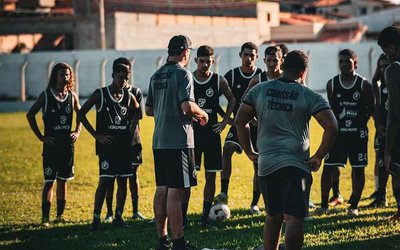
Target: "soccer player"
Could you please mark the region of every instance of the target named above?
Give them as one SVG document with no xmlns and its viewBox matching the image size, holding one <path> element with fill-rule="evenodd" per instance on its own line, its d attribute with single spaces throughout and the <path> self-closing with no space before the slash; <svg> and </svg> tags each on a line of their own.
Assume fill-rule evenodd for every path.
<svg viewBox="0 0 400 250">
<path fill-rule="evenodd" d="M 132 137 L 131 150 L 130 154 L 132 159 L 132 175 L 128 177 L 132 203 L 133 212 L 132 219 L 137 220 L 142 220 L 147 219 L 139 211 L 139 191 L 140 187 L 139 185 L 138 168 L 142 163 L 142 147 L 140 133 L 139 123 L 138 123 L 131 136 Z M 144 111 L 143 95 L 141 90 L 137 87 L 126 83 L 125 88 L 134 95 L 136 99 L 140 106 L 140 110 L 137 110 L 138 114 L 138 119 L 142 119 Z M 112 185 L 111 188 L 107 190 L 106 197 L 107 213 L 105 218 L 105 222 L 112 222 L 113 218 L 113 212 L 112 208 L 113 194 L 114 185 Z M 119 57 L 113 61 L 113 68 L 118 64 L 122 64 L 127 65 L 133 75 L 131 63 L 127 58 L 123 57 Z"/>
<path fill-rule="evenodd" d="M 262 70 L 256 67 L 255 63 L 258 57 L 258 48 L 253 42 L 246 42 L 241 47 L 241 51 L 238 53 L 242 61 L 241 66 L 230 70 L 224 76 L 227 80 L 230 88 L 236 100 L 236 104 L 233 113 L 235 116 L 240 104 L 243 95 L 248 86 L 251 79 L 255 76 L 262 72 Z M 242 152 L 242 148 L 237 137 L 236 128 L 232 125 L 226 137 L 224 146 L 223 147 L 223 151 L 221 181 L 221 193 L 217 195 L 213 200 L 216 202 L 228 203 L 228 191 L 232 165 L 232 157 L 234 152 L 240 153 Z M 258 206 L 253 204 L 257 204 L 260 196 L 259 185 L 253 180 L 253 196 L 252 203 L 250 208 L 252 213 L 257 214 L 261 213 Z M 256 134 L 256 129 L 252 128 L 254 139 Z"/>
<path fill-rule="evenodd" d="M 375 169 L 374 168 L 375 182 L 375 193 L 371 195 L 374 200 L 367 206 L 372 207 L 387 207 L 386 194 L 386 187 L 388 179 L 388 174 L 384 167 L 384 160 L 383 158 L 384 154 L 386 131 L 387 109 L 388 104 L 387 102 L 388 96 L 387 87 L 385 82 L 384 73 L 386 69 L 390 64 L 390 62 L 386 54 L 382 53 L 379 58 L 377 63 L 377 67 L 372 82 L 374 91 L 375 101 L 374 112 L 374 116 L 376 132 L 374 142 L 374 146 L 376 154 Z"/>
<path fill-rule="evenodd" d="M 358 204 L 361 197 L 365 182 L 365 168 L 367 165 L 367 153 L 368 133 L 367 122 L 370 116 L 373 114 L 374 104 L 373 92 L 371 84 L 363 77 L 356 73 L 358 58 L 354 51 L 349 49 L 345 49 L 339 52 L 338 60 L 339 64 L 340 74 L 328 81 L 327 86 L 327 93 L 328 99 L 337 120 L 339 128 L 339 133 L 334 146 L 325 159 L 325 163 L 321 179 L 321 207 L 315 210 L 313 215 L 326 214 L 328 211 L 328 204 L 329 192 L 332 186 L 332 181 L 335 175 L 338 183 L 339 167 L 345 167 L 348 158 L 352 167 L 352 193 L 349 200 L 350 206 L 348 210 L 349 215 L 358 216 Z M 337 187 L 334 191 L 334 198 L 330 203 L 332 207 L 343 202 Z"/>
<path fill-rule="evenodd" d="M 243 99 L 235 120 L 235 124 L 242 147 L 249 159 L 259 164 L 258 174 L 260 186 L 264 200 L 267 213 L 264 229 L 263 239 L 264 249 L 269 250 L 278 249 L 283 221 L 286 221 L 285 234 L 285 244 L 287 249 L 301 249 L 304 236 L 304 219 L 308 213 L 309 190 L 306 186 L 311 176 L 311 171 L 318 171 L 323 158 L 333 144 L 337 133 L 337 123 L 333 113 L 325 99 L 319 94 L 309 89 L 303 83 L 306 75 L 308 64 L 308 57 L 302 51 L 291 51 L 287 56 L 283 64 L 283 72 L 282 77 L 271 81 L 261 83 L 252 88 Z M 316 153 L 310 159 L 309 120 L 312 115 L 324 130 L 321 143 Z M 258 145 L 259 153 L 255 152 L 252 147 L 250 137 L 250 132 L 247 125 L 255 115 L 258 119 Z"/>
<path fill-rule="evenodd" d="M 178 35 L 171 38 L 168 45 L 168 62 L 159 68 L 151 77 L 146 102 L 145 111 L 148 116 L 154 116 L 155 124 L 153 139 L 153 149 L 155 169 L 156 189 L 153 206 L 159 241 L 159 249 L 171 249 L 171 243 L 168 237 L 167 224 L 168 220 L 171 229 L 172 249 L 176 250 L 187 249 L 196 249 L 184 239 L 183 230 L 182 202 L 190 191 L 191 186 L 197 185 L 194 154 L 194 138 L 192 120 L 196 119 L 202 126 L 208 122 L 208 115 L 195 103 L 193 85 L 193 77 L 190 71 L 184 68 L 188 63 L 190 58 L 191 42 L 187 36 Z"/>
<path fill-rule="evenodd" d="M 54 181 L 57 180 L 57 188 L 56 192 L 57 200 L 57 216 L 55 222 L 65 222 L 64 212 L 67 196 L 67 180 L 74 179 L 74 145 L 80 134 L 81 124 L 78 118 L 76 121 L 76 128 L 72 132 L 73 111 L 78 112 L 80 108 L 79 100 L 74 90 L 75 81 L 73 69 L 67 63 L 57 63 L 52 69 L 48 85 L 48 87 L 43 91 L 27 113 L 27 119 L 32 130 L 38 139 L 43 142 L 43 169 L 45 182 L 42 193 L 42 226 L 49 227 L 50 209 L 52 200 Z M 44 136 L 37 126 L 36 115 L 42 108 L 42 116 L 44 123 Z"/>
<path fill-rule="evenodd" d="M 197 69 L 193 72 L 194 84 L 194 94 L 196 102 L 209 116 L 209 121 L 206 126 L 202 126 L 198 123 L 194 123 L 195 146 L 195 160 L 197 170 L 200 170 L 202 156 L 204 153 L 205 182 L 204 193 L 203 210 L 201 220 L 202 226 L 209 226 L 208 215 L 210 211 L 215 191 L 215 186 L 216 172 L 222 172 L 221 142 L 220 133 L 224 130 L 228 122 L 230 116 L 235 106 L 236 101 L 231 91 L 225 78 L 211 71 L 211 66 L 215 63 L 214 54 L 214 49 L 206 44 L 198 48 L 195 60 L 197 64 Z M 217 112 L 219 105 L 219 98 L 222 93 L 228 101 L 228 106 L 222 121 L 218 122 Z"/>
<path fill-rule="evenodd" d="M 392 63 L 385 72 L 385 77 L 388 93 L 388 113 L 386 129 L 386 138 L 384 156 L 384 164 L 386 169 L 392 176 L 392 182 L 393 194 L 397 203 L 397 212 L 390 218 L 393 220 L 400 220 L 400 108 L 399 104 L 400 100 L 400 77 L 399 79 L 400 71 L 400 25 L 392 25 L 382 30 L 378 37 L 378 44 L 389 58 Z"/>
<path fill-rule="evenodd" d="M 116 213 L 113 221 L 113 225 L 121 227 L 125 227 L 126 225 L 122 217 L 127 191 L 127 177 L 132 175 L 131 162 L 131 130 L 137 127 L 138 119 L 138 114 L 139 104 L 134 96 L 125 87 L 130 75 L 130 68 L 124 64 L 118 64 L 113 67 L 112 82 L 109 86 L 95 90 L 82 107 L 79 114 L 82 123 L 88 131 L 96 140 L 96 153 L 99 157 L 99 173 L 100 177 L 98 186 L 95 195 L 93 221 L 91 225 L 91 230 L 97 230 L 100 224 L 100 214 L 107 190 L 112 188 L 114 184 L 114 179 L 117 178 L 118 190 L 117 190 Z M 87 119 L 86 115 L 93 106 L 96 106 L 96 131 L 92 126 Z"/>
</svg>

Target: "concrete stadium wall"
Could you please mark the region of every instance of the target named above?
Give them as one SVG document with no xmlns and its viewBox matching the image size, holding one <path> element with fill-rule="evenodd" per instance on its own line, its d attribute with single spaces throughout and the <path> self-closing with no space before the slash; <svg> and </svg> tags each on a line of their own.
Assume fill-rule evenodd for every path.
<svg viewBox="0 0 400 250">
<path fill-rule="evenodd" d="M 133 82 L 146 93 L 151 75 L 166 59 L 166 50 L 145 50 L 123 51 L 108 50 L 104 51 L 92 50 L 94 51 L 58 52 L 50 52 L 23 54 L 0 55 L 0 98 L 21 100 L 21 77 L 25 79 L 25 96 L 29 99 L 36 98 L 47 85 L 48 78 L 51 66 L 58 62 L 65 62 L 73 66 L 77 75 L 78 89 L 80 97 L 88 97 L 94 90 L 111 82 L 112 61 L 118 57 L 123 56 L 133 60 Z M 374 43 L 348 44 L 306 43 L 302 44 L 287 44 L 290 50 L 300 49 L 309 54 L 310 58 L 307 81 L 309 88 L 319 91 L 324 91 L 326 83 L 332 76 L 338 74 L 337 57 L 339 50 L 346 48 L 352 48 L 359 57 L 358 72 L 370 80 L 375 69 L 377 59 L 381 52 L 380 48 Z M 240 47 L 216 47 L 217 62 L 214 66 L 214 71 L 224 75 L 228 70 L 241 65 L 241 60 L 238 55 Z M 256 66 L 266 69 L 262 59 L 264 51 L 267 45 L 262 45 L 259 49 L 260 55 Z M 188 66 L 191 71 L 195 71 L 195 63 L 193 59 Z M 23 75 L 22 71 L 24 63 L 26 67 Z M 190 55 L 195 58 L 195 51 Z"/>
</svg>

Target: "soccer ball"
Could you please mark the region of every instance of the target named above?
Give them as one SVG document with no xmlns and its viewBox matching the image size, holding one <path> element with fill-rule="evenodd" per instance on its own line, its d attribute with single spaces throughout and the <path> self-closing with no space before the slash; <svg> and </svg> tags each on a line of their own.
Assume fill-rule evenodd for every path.
<svg viewBox="0 0 400 250">
<path fill-rule="evenodd" d="M 211 207 L 209 215 L 209 219 L 212 221 L 222 221 L 230 218 L 231 214 L 229 207 L 225 204 L 218 203 L 216 204 L 215 204 Z"/>
</svg>

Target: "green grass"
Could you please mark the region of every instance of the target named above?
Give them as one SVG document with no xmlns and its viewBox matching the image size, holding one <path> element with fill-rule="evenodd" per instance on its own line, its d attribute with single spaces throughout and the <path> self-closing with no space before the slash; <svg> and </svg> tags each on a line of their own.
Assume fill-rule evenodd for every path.
<svg viewBox="0 0 400 250">
<path fill-rule="evenodd" d="M 93 233 L 89 231 L 93 207 L 94 194 L 98 180 L 98 162 L 94 149 L 94 141 L 84 129 L 76 145 L 75 180 L 69 182 L 66 215 L 71 222 L 63 225 L 54 225 L 46 229 L 40 227 L 41 210 L 40 197 L 43 181 L 41 150 L 42 146 L 30 130 L 24 113 L 0 114 L 0 249 L 154 249 L 157 245 L 157 237 L 155 227 L 145 222 L 128 221 L 130 229 L 117 229 L 109 225 L 103 226 L 101 231 Z M 231 183 L 229 194 L 229 203 L 233 216 L 230 220 L 219 224 L 217 228 L 203 229 L 194 222 L 199 219 L 202 207 L 202 191 L 204 184 L 204 171 L 199 173 L 199 185 L 192 189 L 189 211 L 191 223 L 185 231 L 186 237 L 195 245 L 201 247 L 237 249 L 249 249 L 262 243 L 262 235 L 264 216 L 250 216 L 248 210 L 252 194 L 252 165 L 245 155 L 234 154 Z M 347 204 L 340 206 L 335 213 L 319 217 L 306 223 L 304 249 L 400 249 L 400 223 L 389 223 L 386 218 L 396 210 L 391 188 L 388 188 L 389 208 L 381 209 L 362 209 L 359 217 L 351 218 L 346 215 Z M 149 218 L 153 217 L 152 202 L 155 186 L 151 145 L 151 138 L 153 127 L 153 120 L 146 117 L 141 125 L 144 150 L 144 163 L 139 170 L 141 191 L 140 196 L 140 210 Z M 369 165 L 366 172 L 367 179 L 363 197 L 370 195 L 373 191 L 373 163 L 375 158 L 371 141 L 369 147 Z M 341 190 L 344 197 L 348 200 L 351 190 L 349 167 L 342 171 Z M 313 201 L 320 202 L 320 171 L 315 174 L 311 195 Z M 321 134 L 320 128 L 313 121 L 311 125 L 312 141 L 312 150 L 316 150 Z M 125 213 L 127 218 L 133 211 L 128 197 Z M 362 199 L 360 206 L 370 203 L 370 199 Z M 51 217 L 55 218 L 55 205 L 52 205 Z M 94 121 L 94 111 L 89 114 L 91 121 Z M 370 125 L 370 142 L 374 131 Z M 220 190 L 218 180 L 216 192 Z M 41 117 L 36 117 L 41 123 Z"/>
</svg>

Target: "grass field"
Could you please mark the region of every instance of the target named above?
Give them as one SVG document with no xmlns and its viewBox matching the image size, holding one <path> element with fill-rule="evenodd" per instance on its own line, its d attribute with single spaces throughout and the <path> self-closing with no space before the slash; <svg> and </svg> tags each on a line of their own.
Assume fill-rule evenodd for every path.
<svg viewBox="0 0 400 250">
<path fill-rule="evenodd" d="M 94 194 L 98 180 L 98 162 L 94 149 L 94 141 L 84 129 L 76 145 L 75 166 L 75 180 L 69 182 L 66 215 L 71 223 L 53 225 L 49 228 L 41 228 L 39 223 L 41 218 L 40 197 L 43 181 L 41 150 L 42 146 L 30 130 L 24 113 L 0 114 L 0 249 L 147 249 L 154 249 L 157 245 L 157 237 L 154 225 L 149 225 L 147 221 L 141 222 L 128 220 L 129 229 L 117 229 L 108 224 L 103 226 L 101 231 L 90 233 L 89 226 L 92 216 Z M 248 213 L 251 199 L 252 179 L 253 172 L 251 163 L 245 156 L 235 154 L 233 161 L 232 177 L 229 194 L 229 206 L 234 216 L 229 220 L 219 224 L 217 228 L 205 229 L 197 225 L 196 221 L 200 218 L 202 206 L 202 192 L 204 184 L 204 172 L 198 173 L 199 185 L 192 189 L 189 211 L 190 224 L 185 230 L 186 237 L 197 247 L 240 249 L 249 249 L 262 243 L 262 231 L 264 215 L 252 216 Z M 388 188 L 389 208 L 381 209 L 361 209 L 360 216 L 351 218 L 346 215 L 347 204 L 340 206 L 334 213 L 316 218 L 305 225 L 305 240 L 304 249 L 400 249 L 400 223 L 389 223 L 386 218 L 396 210 L 391 188 Z M 149 218 L 153 218 L 152 203 L 155 186 L 151 145 L 151 137 L 153 129 L 153 120 L 146 117 L 141 125 L 142 138 L 144 146 L 144 163 L 139 170 L 141 184 L 140 211 Z M 360 206 L 366 205 L 372 200 L 366 199 L 373 191 L 373 163 L 375 158 L 371 142 L 368 155 L 370 163 L 366 172 L 367 180 Z M 345 199 L 349 198 L 351 190 L 350 168 L 346 168 L 342 173 L 341 182 L 341 190 Z M 318 203 L 320 199 L 320 171 L 314 175 L 314 183 L 311 194 L 312 200 Z M 311 125 L 311 133 L 312 152 L 320 142 L 321 131 L 314 121 Z M 132 208 L 128 197 L 125 212 L 125 218 L 131 216 Z M 55 201 L 52 206 L 51 217 L 55 218 Z M 95 115 L 93 111 L 89 115 L 92 122 Z M 374 132 L 370 125 L 370 141 Z M 220 190 L 218 180 L 216 192 Z M 41 121 L 40 115 L 36 118 Z"/>
</svg>

